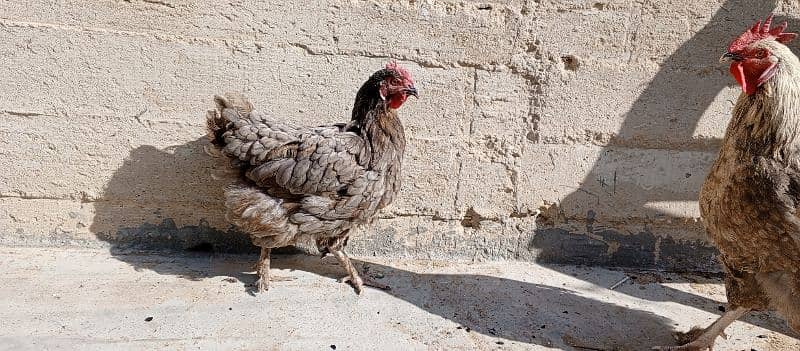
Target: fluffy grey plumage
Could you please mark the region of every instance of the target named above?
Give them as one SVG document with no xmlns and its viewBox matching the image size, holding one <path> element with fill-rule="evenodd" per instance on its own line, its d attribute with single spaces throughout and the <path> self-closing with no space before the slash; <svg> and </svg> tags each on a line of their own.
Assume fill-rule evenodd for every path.
<svg viewBox="0 0 800 351">
<path fill-rule="evenodd" d="M 308 128 L 296 127 L 258 112 L 243 98 L 233 95 L 215 98 L 217 109 L 209 113 L 208 121 L 209 137 L 241 174 L 241 180 L 225 189 L 227 216 L 230 221 L 251 235 L 254 244 L 263 248 L 259 268 L 259 290 L 266 290 L 268 286 L 269 249 L 293 244 L 304 236 L 312 238 L 323 253 L 331 252 L 340 260 L 350 275 L 349 280 L 360 293 L 362 281 L 342 251 L 350 231 L 353 227 L 367 222 L 380 209 L 390 204 L 399 190 L 402 158 L 405 146 L 404 131 L 396 111 L 409 95 L 417 96 L 410 74 L 392 62 L 367 80 L 357 94 L 351 122 Z"/>
</svg>

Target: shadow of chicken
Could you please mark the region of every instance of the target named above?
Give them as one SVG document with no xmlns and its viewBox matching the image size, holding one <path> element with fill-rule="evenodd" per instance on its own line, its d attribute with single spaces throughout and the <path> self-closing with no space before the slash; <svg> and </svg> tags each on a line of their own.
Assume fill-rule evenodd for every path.
<svg viewBox="0 0 800 351">
<path fill-rule="evenodd" d="M 309 238 L 315 242 L 323 256 L 329 253 L 335 256 L 348 274 L 342 281 L 350 283 L 359 295 L 365 284 L 384 289 L 389 287 L 361 277 L 343 250 L 350 232 L 355 226 L 366 223 L 380 210 L 392 202 L 400 188 L 401 166 L 405 145 L 404 130 L 397 111 L 409 96 L 418 96 L 410 73 L 395 62 L 372 74 L 357 92 L 350 122 L 309 128 L 297 127 L 254 110 L 244 98 L 231 94 L 215 97 L 217 109 L 209 112 L 207 119 L 209 137 L 214 147 L 208 153 L 228 157 L 232 168 L 239 173 L 239 181 L 225 188 L 225 202 L 228 220 L 250 235 L 254 245 L 261 247 L 261 254 L 256 267 L 259 279 L 256 283 L 259 293 L 269 289 L 270 249 L 294 244 L 299 240 Z"/>
<path fill-rule="evenodd" d="M 743 90 L 736 103 L 717 159 L 706 178 L 700 194 L 700 208 L 709 236 L 720 252 L 720 260 L 725 269 L 725 281 L 729 307 L 721 317 L 705 329 L 696 328 L 685 335 L 686 345 L 654 348 L 661 350 L 710 350 L 718 336 L 724 336 L 724 328 L 751 310 L 776 310 L 795 332 L 800 332 L 800 216 L 800 132 L 800 61 L 784 44 L 794 39 L 798 34 L 785 32 L 786 22 L 771 29 L 772 15 L 763 22 L 759 22 L 732 42 L 720 61 L 730 61 L 730 71 Z"/>
</svg>

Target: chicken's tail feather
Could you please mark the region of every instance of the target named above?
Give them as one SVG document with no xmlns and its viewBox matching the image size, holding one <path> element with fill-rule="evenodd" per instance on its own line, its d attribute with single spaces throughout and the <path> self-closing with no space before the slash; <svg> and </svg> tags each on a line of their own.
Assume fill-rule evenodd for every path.
<svg viewBox="0 0 800 351">
<path fill-rule="evenodd" d="M 226 93 L 224 97 L 217 95 L 213 98 L 216 104 L 216 109 L 208 111 L 206 119 L 207 119 L 208 136 L 212 144 L 220 147 L 224 145 L 224 140 L 223 135 L 227 130 L 230 123 L 238 120 L 243 116 L 248 115 L 253 109 L 252 104 L 242 95 L 235 93 Z"/>
</svg>

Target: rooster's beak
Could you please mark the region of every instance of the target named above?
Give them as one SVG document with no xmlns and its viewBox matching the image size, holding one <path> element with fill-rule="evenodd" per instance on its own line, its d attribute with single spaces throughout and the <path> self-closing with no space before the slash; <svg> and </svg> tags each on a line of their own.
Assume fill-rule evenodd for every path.
<svg viewBox="0 0 800 351">
<path fill-rule="evenodd" d="M 722 56 L 719 61 L 721 63 L 725 63 L 731 61 L 731 60 L 736 61 L 740 61 L 744 58 L 740 55 L 735 53 L 728 52 L 723 55 Z"/>
<path fill-rule="evenodd" d="M 408 95 L 415 96 L 413 97 L 418 98 L 418 93 L 416 88 L 413 85 L 406 88 L 405 88 L 404 92 Z"/>
</svg>

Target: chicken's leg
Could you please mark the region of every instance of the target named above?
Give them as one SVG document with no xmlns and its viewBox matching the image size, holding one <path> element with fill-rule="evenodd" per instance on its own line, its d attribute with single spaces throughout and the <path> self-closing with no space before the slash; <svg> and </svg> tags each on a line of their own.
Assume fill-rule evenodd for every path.
<svg viewBox="0 0 800 351">
<path fill-rule="evenodd" d="M 344 268 L 348 274 L 348 276 L 340 279 L 340 282 L 350 282 L 350 283 L 359 295 L 362 291 L 364 285 L 373 287 L 384 290 L 390 290 L 389 286 L 376 282 L 369 278 L 362 279 L 347 255 L 340 249 L 331 249 L 330 251 L 337 259 Z"/>
<path fill-rule="evenodd" d="M 725 328 L 742 316 L 749 312 L 749 308 L 738 307 L 737 308 L 726 312 L 706 329 L 693 329 L 686 334 L 694 337 L 692 341 L 687 344 L 680 346 L 658 346 L 653 348 L 653 350 L 670 351 L 699 351 L 712 350 L 715 341 L 718 336 L 725 336 L 724 332 Z"/>
<path fill-rule="evenodd" d="M 269 288 L 270 276 L 269 272 L 270 268 L 270 256 L 271 248 L 262 248 L 259 260 L 256 268 L 259 279 L 255 283 L 259 293 L 266 292 Z"/>
</svg>

